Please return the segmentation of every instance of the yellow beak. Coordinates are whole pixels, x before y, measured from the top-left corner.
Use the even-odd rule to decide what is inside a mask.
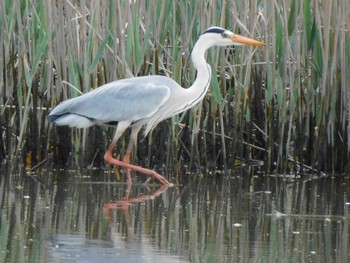
[[[232,35],[228,37],[234,42],[245,45],[260,46],[266,46],[266,44],[264,43],[250,38],[235,34]]]

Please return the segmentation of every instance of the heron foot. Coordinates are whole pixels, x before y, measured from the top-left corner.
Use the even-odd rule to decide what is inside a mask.
[[[159,181],[161,184],[169,186],[173,186],[173,184],[171,183],[164,177],[152,170],[138,166],[113,158],[113,157],[110,151],[107,151],[107,152],[104,157],[105,161],[113,165],[116,165],[125,169],[127,174],[129,184],[132,184],[132,178],[131,180],[130,170],[132,170],[151,176],[146,180],[146,184],[147,183],[153,178]]]
[[[166,178],[156,172],[152,170],[150,171],[152,171],[149,175],[149,176],[145,182],[144,184],[148,184],[153,178],[157,180],[163,184],[164,185],[166,185],[170,187],[174,186],[174,184],[170,183]]]

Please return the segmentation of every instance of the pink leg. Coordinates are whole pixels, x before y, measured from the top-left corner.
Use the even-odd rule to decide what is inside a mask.
[[[111,144],[111,145],[108,149],[104,157],[105,161],[111,164],[116,165],[122,167],[126,169],[131,169],[145,174],[156,179],[161,183],[165,185],[172,185],[168,180],[159,174],[152,170],[138,166],[125,162],[113,158],[112,153],[112,152],[114,148],[114,144]],[[132,185],[132,181],[131,177],[130,172],[129,170],[128,179],[128,183]],[[147,182],[149,181],[148,179]]]
[[[125,155],[122,161],[113,158],[112,154],[115,147],[116,143],[120,136],[127,127],[128,125],[121,126],[121,129],[118,125],[115,137],[112,142],[104,156],[105,161],[111,164],[119,166],[125,168],[128,179],[128,184],[132,184],[132,180],[130,172],[130,169],[136,171],[143,173],[151,177],[147,179],[146,183],[148,183],[152,178],[156,179],[161,183],[165,185],[171,186],[172,184],[165,178],[159,174],[152,170],[138,166],[130,164],[130,157],[132,149],[134,144],[137,140],[137,134],[141,127],[133,127],[131,134],[131,138]]]
[[[129,164],[130,162],[130,158],[132,150],[134,143],[133,139],[131,138],[126,152],[123,158],[123,162]],[[125,169],[127,176],[129,185],[130,184],[132,183],[131,175],[130,170],[129,168],[125,168]]]

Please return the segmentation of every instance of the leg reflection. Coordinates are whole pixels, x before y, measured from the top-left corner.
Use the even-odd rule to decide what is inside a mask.
[[[111,213],[112,210],[117,209],[121,209],[127,212],[131,204],[136,203],[144,202],[148,200],[153,199],[159,196],[165,192],[169,187],[169,185],[162,185],[155,190],[153,192],[148,186],[147,189],[148,189],[150,193],[144,195],[140,195],[135,197],[130,197],[131,188],[132,184],[128,184],[124,198],[120,200],[116,200],[105,204],[103,210],[104,208],[104,214],[109,223],[111,223],[112,218]]]

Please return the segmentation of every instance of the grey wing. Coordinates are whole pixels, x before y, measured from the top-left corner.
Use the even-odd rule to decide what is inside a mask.
[[[157,84],[154,82],[147,82],[147,79],[136,78],[112,82],[81,96],[63,102],[56,107],[49,115],[49,121],[53,122],[58,125],[67,125],[75,127],[88,127],[97,124],[110,123],[122,121],[135,122],[152,116],[168,99],[170,95],[170,89],[165,83]]]

